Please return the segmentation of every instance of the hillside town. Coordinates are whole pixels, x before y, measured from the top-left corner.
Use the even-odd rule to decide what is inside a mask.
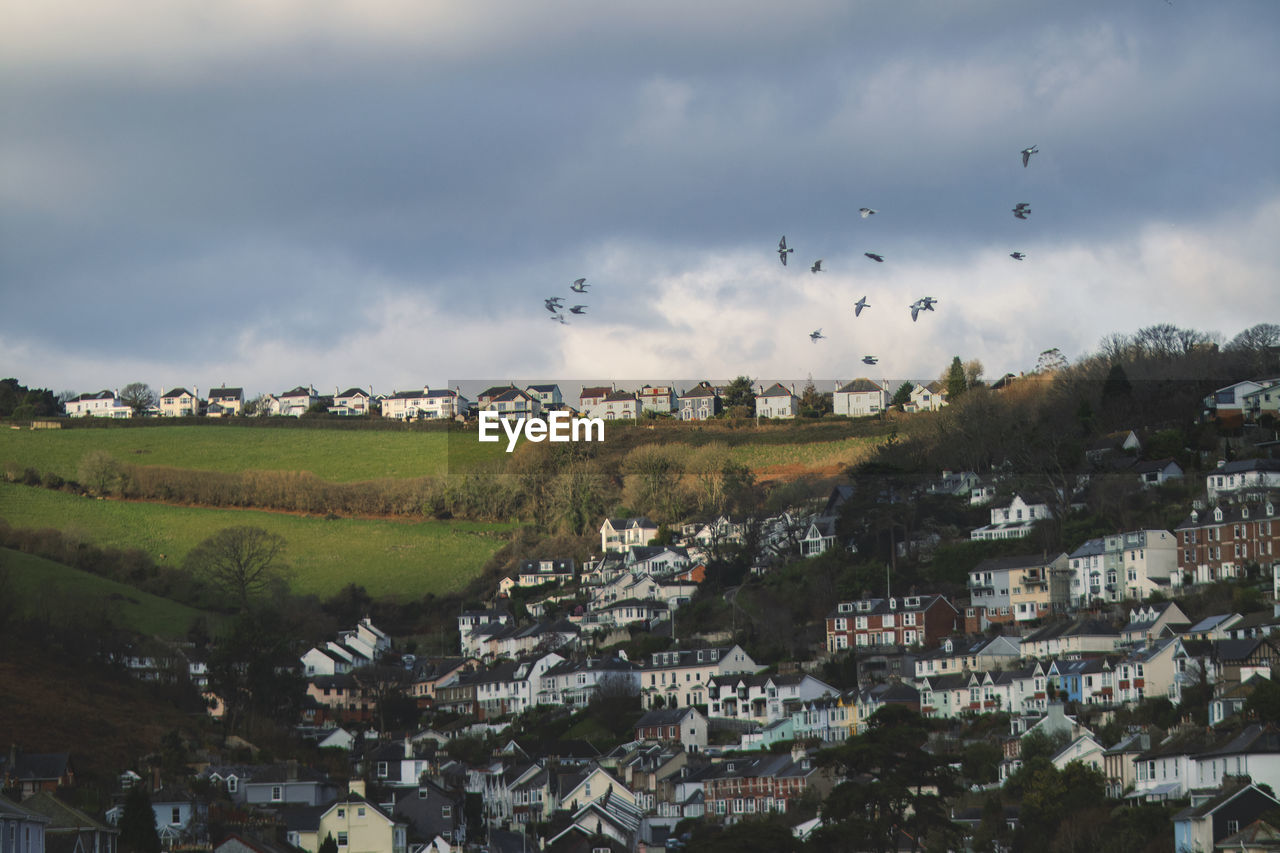
[[[37,754],[16,743],[1,758],[0,839],[12,853],[58,849],[114,853],[142,812],[165,850],[433,853],[456,850],[648,851],[664,849],[1031,850],[1040,832],[1059,831],[1056,849],[1105,849],[1064,807],[1100,815],[1095,831],[1143,840],[1121,849],[1274,851],[1280,843],[1280,693],[1271,677],[1280,655],[1280,461],[1270,457],[1280,378],[1235,382],[1206,396],[1196,418],[1255,438],[1196,452],[1194,475],[1173,456],[1149,457],[1147,429],[1112,431],[1091,442],[1064,488],[1031,488],[1009,473],[941,470],[922,482],[857,475],[818,498],[755,517],[717,516],[670,526],[642,516],[602,517],[592,557],[552,556],[517,561],[474,604],[456,613],[456,634],[433,647],[394,636],[368,614],[267,672],[297,696],[278,705],[302,750],[278,761],[243,737],[229,735],[222,749],[175,744],[180,760],[121,766],[111,805],[95,817],[75,806],[76,770],[92,740]],[[820,615],[770,638],[747,628],[746,589],[791,578],[813,587],[819,569],[884,542],[891,560],[855,594],[837,588]],[[206,645],[139,641],[119,663],[140,684],[178,680],[202,694],[207,716],[233,732],[246,703],[223,689]],[[1179,522],[1084,535],[1056,553],[1038,546],[1037,531],[1085,508],[1089,486],[1120,481]],[[672,387],[626,396],[605,388],[584,389],[576,411],[633,419],[652,397],[682,420],[720,411],[720,390],[706,383],[677,397]],[[453,392],[425,390],[415,398],[336,395],[324,405],[363,413],[378,403],[385,418],[449,418],[470,406]],[[900,582],[898,565],[927,565],[960,543],[994,550],[965,569],[959,582]],[[555,386],[491,389],[476,402],[519,418],[564,405]],[[867,507],[932,503],[975,522],[967,528],[876,521]],[[869,415],[892,405],[888,390],[858,379],[835,391],[837,405]],[[184,388],[185,404],[167,414],[212,416],[241,404],[237,389],[211,390],[207,405]],[[759,417],[794,417],[800,398],[777,385],[754,397]],[[946,405],[940,389],[919,385],[899,408]],[[119,399],[105,391],[100,411],[69,400],[67,415],[107,416]],[[720,573],[728,553],[745,569],[731,584]],[[312,388],[305,397],[281,414],[313,410]],[[729,621],[702,618],[713,604]]]

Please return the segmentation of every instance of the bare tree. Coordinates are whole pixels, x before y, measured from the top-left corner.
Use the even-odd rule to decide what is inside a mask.
[[[980,360],[975,358],[963,363],[967,387],[972,389],[978,386],[981,382],[985,369],[983,364]]]
[[[147,409],[156,405],[158,401],[157,396],[147,383],[133,382],[125,386],[120,390],[119,399],[131,408],[135,417],[140,416]]]
[[[109,453],[103,450],[93,450],[86,454],[79,463],[77,473],[80,483],[94,495],[107,495],[116,489],[121,479],[121,468],[119,462]]]
[[[266,590],[275,582],[287,579],[287,567],[283,559],[286,542],[283,537],[256,527],[238,526],[221,530],[200,543],[189,554],[186,560],[186,567],[195,574],[204,577],[233,595],[243,607],[247,608],[252,597]]]

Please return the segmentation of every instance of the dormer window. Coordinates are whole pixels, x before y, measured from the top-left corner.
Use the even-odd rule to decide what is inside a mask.
[[[1217,507],[1214,511],[1214,520],[1220,523],[1223,519],[1223,513],[1221,507]]]

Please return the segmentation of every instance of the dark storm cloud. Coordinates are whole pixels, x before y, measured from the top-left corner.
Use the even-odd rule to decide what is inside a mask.
[[[111,365],[258,370],[269,387],[309,364],[361,362],[360,373],[413,371],[385,365],[417,352],[442,376],[504,371],[503,357],[579,375],[581,357],[628,373],[688,360],[741,359],[762,374],[792,375],[818,355],[803,337],[814,311],[866,288],[897,304],[938,279],[967,298],[898,372],[925,371],[952,349],[1027,368],[1054,327],[1023,300],[1029,278],[1043,298],[1072,277],[1048,258],[1072,258],[1078,282],[1124,275],[1133,305],[1059,301],[1085,314],[1060,333],[1079,353],[1107,332],[1142,324],[1126,312],[1186,287],[1190,325],[1198,282],[1161,275],[1160,258],[1188,245],[1208,254],[1221,234],[1232,234],[1238,282],[1274,274],[1275,253],[1243,236],[1275,217],[1280,9],[1272,5],[1151,2],[1062,4],[802,3],[782,14],[774,4],[634,5],[562,4],[540,16],[500,3],[475,11],[397,3],[339,6],[330,20],[292,3],[227,8],[215,28],[199,32],[163,3],[142,33],[110,28],[96,41],[65,30],[73,10],[55,5],[22,21],[3,48],[0,214],[1,355],[28,372],[56,362],[66,374],[28,380],[79,388],[78,371],[110,372]],[[550,330],[539,300],[582,274],[594,279],[592,321]],[[748,343],[679,340],[726,310],[754,331]],[[783,232],[797,248],[797,271],[783,279],[771,249]],[[538,350],[459,344],[495,329]],[[1213,315],[1227,334],[1251,323],[1258,305]],[[1018,274],[985,263],[1017,247],[1032,254]],[[862,343],[833,337],[831,353],[852,359]],[[1033,202],[1033,217],[1020,223],[1008,211],[1017,200]],[[1024,170],[1017,150],[1035,142],[1042,150]],[[1002,324],[1011,304],[1025,312],[1014,332]],[[830,273],[796,279],[819,256]],[[796,348],[777,326],[794,315]],[[872,269],[862,252],[884,253],[885,269]],[[856,212],[864,204],[882,212],[865,221]],[[104,325],[143,332],[103,334]]]

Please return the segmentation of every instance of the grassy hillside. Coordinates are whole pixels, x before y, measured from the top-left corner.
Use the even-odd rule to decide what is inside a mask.
[[[457,438],[445,431],[354,431],[313,428],[261,428],[241,426],[150,426],[146,428],[36,430],[0,430],[0,466],[11,464],[57,474],[65,479],[75,479],[80,461],[90,451],[102,449],[124,463],[224,472],[261,471],[307,471],[325,480],[337,482],[444,475],[453,466],[468,466],[504,455],[498,445]]]
[[[98,500],[32,487],[0,482],[0,516],[16,527],[50,527],[76,534],[97,545],[141,549],[169,564],[181,562],[191,548],[221,528],[242,525],[258,526],[282,536],[288,541],[287,557],[294,573],[291,585],[296,592],[329,596],[351,582],[363,585],[372,596],[411,600],[430,592],[439,594],[461,589],[505,541],[513,525],[463,522],[331,519],[246,510],[211,509],[111,500]]]
[[[276,428],[210,425],[148,426],[144,428],[35,430],[0,430],[0,467],[28,468],[75,480],[80,462],[90,451],[104,450],[122,463],[224,472],[259,471],[305,471],[331,483],[436,476],[509,462],[505,437],[497,443],[479,443],[475,429],[447,431],[391,431],[326,429],[300,424]],[[608,424],[600,456],[618,458],[637,445],[652,443],[700,445],[716,441],[730,446],[734,459],[761,473],[784,465],[788,469],[821,469],[855,462],[881,441],[889,426],[873,420],[838,420],[781,424],[728,423],[684,424],[667,420],[653,425]]]
[[[144,635],[178,639],[184,637],[195,618],[206,614],[191,607],[140,591],[130,586],[35,556],[0,548],[0,573],[6,573],[22,614],[29,616],[37,614],[46,608],[62,606],[68,601],[79,598],[105,608],[113,623]],[[211,625],[217,621],[217,616],[207,616]]]

